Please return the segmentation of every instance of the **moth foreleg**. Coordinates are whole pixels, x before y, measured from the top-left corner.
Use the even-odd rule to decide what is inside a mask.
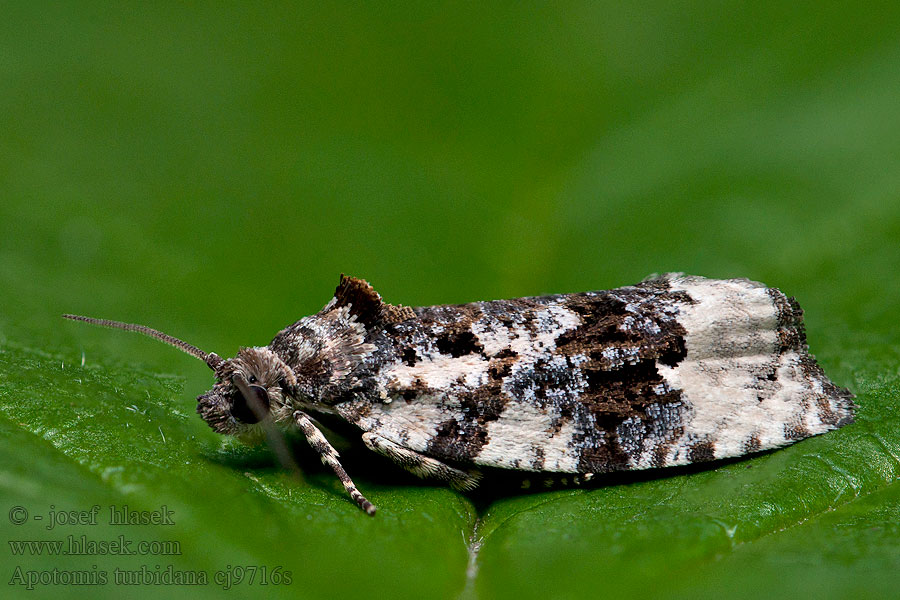
[[[440,461],[399,445],[373,432],[365,432],[362,436],[364,443],[372,450],[389,458],[400,466],[417,476],[424,478],[432,478],[447,482],[455,489],[462,490],[470,490],[476,488],[482,475],[476,471],[467,472],[450,466]]]
[[[356,487],[338,460],[338,453],[311,421],[307,415],[300,411],[294,411],[293,416],[294,421],[303,433],[311,447],[318,453],[323,463],[331,468],[335,473],[353,500],[357,502],[360,508],[370,515],[375,515],[376,507],[363,496]]]

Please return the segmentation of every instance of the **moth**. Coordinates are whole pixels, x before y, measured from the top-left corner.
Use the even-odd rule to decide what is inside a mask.
[[[198,399],[197,412],[217,432],[247,439],[257,437],[265,425],[296,426],[362,510],[373,515],[376,509],[355,487],[335,450],[312,421],[316,415],[331,414],[359,429],[364,445],[417,475],[437,479],[463,490],[476,487],[484,467],[591,476],[601,473],[674,466],[739,456],[782,446],[843,426],[854,419],[853,393],[830,382],[808,350],[800,306],[777,289],[744,279],[719,280],[671,273],[612,290],[413,308],[385,303],[366,281],[342,275],[333,298],[318,313],[303,318],[279,332],[268,346],[242,348],[234,358],[224,359],[149,327],[72,315],[66,318],[142,333],[172,345],[205,362],[215,372],[216,384]]]

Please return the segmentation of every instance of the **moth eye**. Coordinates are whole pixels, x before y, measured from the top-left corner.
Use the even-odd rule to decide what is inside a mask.
[[[248,401],[240,391],[236,389],[233,394],[231,412],[232,416],[238,421],[247,424],[252,424],[256,423],[260,420]],[[257,406],[266,412],[268,412],[270,404],[266,389],[257,385],[250,385],[249,390],[254,396],[250,401],[255,401]]]

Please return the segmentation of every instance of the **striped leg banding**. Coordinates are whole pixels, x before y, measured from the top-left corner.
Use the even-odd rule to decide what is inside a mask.
[[[293,416],[294,421],[303,433],[311,447],[318,453],[323,463],[333,470],[350,496],[359,506],[365,512],[370,515],[375,515],[376,507],[361,494],[338,460],[339,456],[337,452],[311,421],[307,415],[300,411],[294,411]]]

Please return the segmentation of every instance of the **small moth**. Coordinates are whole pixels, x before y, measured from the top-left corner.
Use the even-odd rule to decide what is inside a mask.
[[[365,513],[374,514],[376,509],[358,490],[339,462],[338,454],[309,417],[328,412],[360,429],[364,445],[419,476],[439,479],[461,490],[477,486],[481,467],[579,474],[583,480],[599,473],[673,466],[733,457],[783,446],[845,425],[853,420],[853,394],[831,382],[808,351],[800,306],[777,289],[744,279],[717,280],[671,273],[612,290],[414,308],[386,304],[365,280],[342,276],[333,298],[316,314],[301,319],[280,332],[268,346],[244,348],[227,360],[148,327],[71,315],[66,318],[147,334],[203,360],[214,372],[217,383],[198,399],[197,411],[215,431],[244,438],[258,437],[262,426],[295,425]]]

